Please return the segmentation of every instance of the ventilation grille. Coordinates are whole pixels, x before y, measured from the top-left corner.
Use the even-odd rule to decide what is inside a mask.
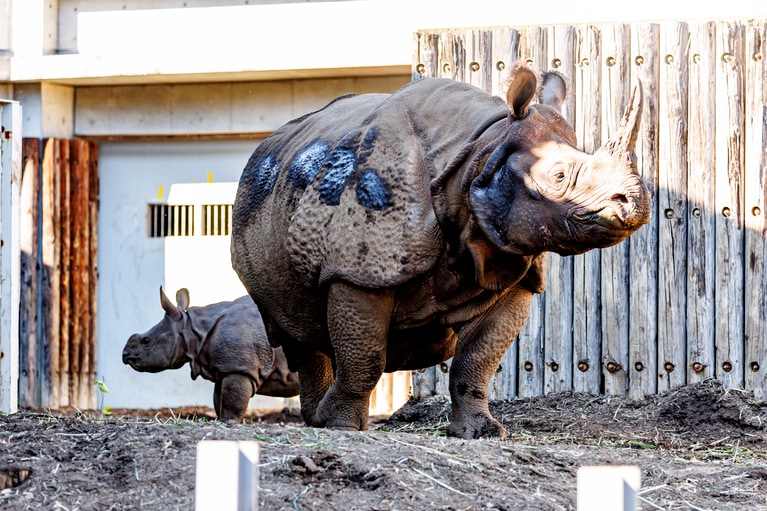
[[[148,229],[149,237],[155,238],[159,237],[178,236],[192,236],[194,232],[194,205],[148,204]]]
[[[206,204],[202,206],[202,216],[201,220],[202,226],[202,230],[201,235],[206,236],[229,236],[231,233],[232,216],[233,204]]]

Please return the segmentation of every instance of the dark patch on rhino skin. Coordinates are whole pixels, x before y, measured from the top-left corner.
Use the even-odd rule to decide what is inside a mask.
[[[330,152],[322,167],[326,171],[320,183],[316,185],[315,189],[319,192],[319,198],[322,203],[327,205],[336,206],[340,203],[340,198],[350,178],[355,174],[357,167],[357,162],[355,154],[352,150],[347,147],[341,146]]]
[[[366,242],[362,241],[364,242],[359,243],[358,247],[358,251],[359,255],[364,256],[368,254],[369,252],[369,248]]]
[[[372,152],[374,143],[378,136],[377,128],[371,126],[366,133],[361,146],[358,153],[358,159],[361,163],[366,161]]]
[[[292,162],[288,170],[287,179],[297,188],[303,190],[306,188],[323,164],[328,156],[329,150],[329,146],[326,142],[315,141],[303,149]]]
[[[260,153],[257,152],[252,155],[245,168],[241,177],[240,186],[245,187],[251,191],[246,196],[250,199],[246,209],[251,211],[259,208],[266,198],[272,193],[280,168],[280,161],[275,161],[274,155],[269,154],[262,158]]]
[[[393,206],[393,202],[390,190],[386,183],[379,177],[375,170],[370,169],[365,171],[361,176],[357,184],[356,194],[358,204],[368,209],[380,211]]]

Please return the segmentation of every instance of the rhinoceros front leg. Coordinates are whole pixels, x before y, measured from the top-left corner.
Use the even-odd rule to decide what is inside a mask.
[[[505,352],[517,336],[529,312],[533,292],[521,287],[514,287],[490,309],[483,315],[463,327],[460,331],[455,353],[451,367],[449,387],[451,396],[453,417],[447,429],[447,435],[466,439],[486,437],[505,438],[506,434],[504,427],[490,415],[488,404],[488,389],[492,378]]]
[[[240,421],[242,417],[246,412],[249,401],[253,394],[253,384],[249,377],[241,374],[229,374],[222,377],[221,380],[215,383],[214,392],[214,407],[220,421]]]
[[[385,368],[388,330],[394,303],[394,293],[389,290],[362,289],[342,282],[336,282],[330,285],[328,296],[328,327],[336,364],[335,381],[320,403],[316,413],[317,421],[321,424],[335,429],[350,430],[367,430],[369,398]]]

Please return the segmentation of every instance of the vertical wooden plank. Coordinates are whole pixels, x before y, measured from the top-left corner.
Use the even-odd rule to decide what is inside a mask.
[[[519,376],[518,359],[518,339],[515,339],[502,358],[496,373],[491,382],[488,395],[490,400],[505,400],[517,398],[518,393],[518,380]]]
[[[686,367],[686,276],[687,202],[686,198],[687,182],[687,96],[688,84],[687,61],[687,47],[689,39],[687,23],[665,23],[661,27],[661,48],[659,114],[659,135],[662,142],[660,147],[658,203],[661,216],[659,228],[658,365],[658,393],[686,384]]]
[[[89,225],[89,246],[88,250],[89,268],[89,297],[90,319],[90,334],[88,339],[90,356],[89,360],[87,384],[87,409],[95,409],[97,405],[97,394],[92,382],[96,381],[97,361],[98,304],[98,229],[99,195],[98,150],[98,145],[92,141],[89,145],[89,199],[88,203]],[[231,232],[230,228],[227,233]]]
[[[544,390],[543,382],[545,365],[544,360],[544,339],[545,301],[543,295],[534,295],[528,317],[518,336],[518,368],[519,374],[518,393],[520,397],[529,397],[542,395]],[[540,27],[526,27],[520,40],[520,59],[526,60],[531,67],[536,70],[547,69],[548,43],[548,32]]]
[[[19,227],[20,247],[20,279],[21,285],[20,302],[19,343],[19,407],[28,408],[35,408],[39,406],[39,388],[37,384],[38,372],[37,368],[38,336],[37,332],[38,306],[38,236],[40,177],[40,140],[36,138],[24,138],[22,146],[22,177],[20,193],[20,223]]]
[[[58,157],[55,139],[48,139],[43,142],[41,193],[41,243],[42,271],[41,290],[42,300],[40,313],[41,317],[41,333],[39,341],[41,343],[40,358],[38,363],[40,382],[40,407],[45,408],[58,408],[60,404],[60,373],[59,369],[60,319],[60,255],[59,210],[58,206],[60,199],[59,175],[56,163]]]
[[[434,384],[435,394],[450,395],[449,382],[450,369],[452,365],[452,358],[435,366],[435,386]]]
[[[453,30],[450,30],[440,33],[439,50],[439,60],[438,71],[440,77],[452,79],[458,81],[465,81],[466,63],[466,51],[463,33]]]
[[[418,32],[414,35],[415,43],[415,51],[413,55],[413,69],[412,74],[413,80],[419,80],[423,78],[433,78],[439,76],[439,50],[441,42],[440,34],[432,32]],[[420,400],[434,395],[436,386],[436,367],[426,367],[413,372],[413,396]]]
[[[745,388],[752,391],[757,401],[764,402],[767,391],[767,245],[767,223],[764,218],[767,205],[767,20],[750,20],[746,26],[745,68],[746,72],[745,153],[745,257],[747,277],[745,283]]]
[[[425,32],[415,32],[414,37],[415,49],[413,57],[413,67],[411,75],[413,81],[421,79],[425,77],[433,77],[437,76],[437,51],[439,38],[436,34]]]
[[[744,154],[743,150],[744,106],[743,72],[745,71],[743,57],[743,26],[735,22],[718,22],[716,41],[717,62],[716,85],[716,113],[717,125],[716,148],[716,284],[718,293],[716,317],[717,378],[727,387],[742,387],[744,383],[743,336],[744,319],[743,298],[744,275],[743,271],[744,229],[743,192],[742,187]]]
[[[573,365],[573,387],[576,392],[601,393],[602,385],[600,362],[601,355],[600,272],[600,252],[595,250],[573,257]],[[576,98],[575,121],[575,130],[580,149],[589,153],[595,152],[601,145],[600,127],[601,81],[601,34],[598,27],[591,25],[576,26],[575,90]]]
[[[459,81],[466,81],[467,76],[467,64],[466,35],[464,31],[448,30],[440,33],[439,48],[438,73],[442,72],[441,76]],[[449,376],[452,363],[452,357],[434,367],[434,371],[428,375],[433,376],[434,394],[449,395]]]
[[[72,314],[71,318],[70,363],[72,383],[70,393],[72,406],[87,407],[90,383],[88,379],[90,366],[90,358],[89,345],[91,317],[89,293],[90,285],[90,274],[89,261],[90,249],[89,228],[90,172],[89,147],[88,142],[82,139],[70,140],[71,156],[71,204],[70,209],[71,241],[71,300]]]
[[[602,346],[602,365],[605,394],[626,395],[628,388],[629,335],[629,261],[628,242],[601,250],[601,269],[602,325],[603,329]],[[602,61],[603,66],[602,81],[602,139],[607,140],[617,130],[627,103],[627,99],[630,92],[630,61],[631,35],[630,26],[626,24],[613,23],[602,26]]]
[[[714,281],[715,271],[715,214],[710,205],[714,204],[716,109],[716,98],[713,78],[716,72],[715,22],[690,24],[689,29],[690,40],[687,64],[689,70],[688,109],[689,120],[687,192],[688,196],[687,237],[687,349],[686,382],[690,384],[714,376],[715,364],[714,339],[715,323],[714,319],[715,297]]]
[[[518,59],[520,35],[517,29],[503,27],[494,30],[492,36],[492,52],[491,61],[493,65],[492,76],[492,94],[506,100],[506,93],[508,88],[507,75],[508,71],[513,63]]]
[[[520,40],[520,35],[518,30],[511,28],[501,28],[494,30],[492,36],[492,44],[491,63],[493,63],[491,93],[500,97],[505,101],[508,84],[508,71],[513,63],[518,60]],[[489,392],[489,400],[514,399],[518,394],[518,381],[519,377],[518,354],[519,342],[516,338],[501,360],[498,371],[491,381]]]
[[[574,26],[570,25],[557,25],[549,28],[549,50],[548,61],[549,69],[553,69],[559,72],[567,78],[570,89],[563,105],[562,116],[572,125],[574,125],[575,119],[575,102],[576,96],[573,89],[577,65],[576,60],[576,30]]]
[[[432,367],[424,368],[412,371],[412,393],[414,398],[419,399],[424,399],[434,395],[436,386],[435,385],[436,374],[435,373],[436,369],[433,365]]]
[[[435,77],[454,79],[456,75],[457,71],[454,65],[456,61],[456,57],[455,53],[457,49],[455,45],[456,40],[454,31],[446,30],[438,33],[438,47]]]
[[[519,58],[526,61],[533,69],[540,71],[548,70],[548,30],[540,26],[528,26],[521,29],[520,48]]]
[[[492,66],[491,62],[492,46],[492,32],[488,30],[473,29],[466,31],[466,58],[464,75],[466,76],[468,82],[489,93],[492,94]]]
[[[70,221],[71,210],[70,153],[69,140],[57,139],[55,146],[57,155],[56,160],[56,167],[59,178],[58,183],[60,188],[58,208],[59,212],[57,230],[59,234],[60,255],[59,272],[59,282],[51,284],[59,286],[60,313],[59,336],[59,378],[60,382],[59,397],[59,407],[67,407],[72,405],[72,382],[70,352],[72,315],[71,298],[71,231]]]
[[[544,393],[570,391],[573,387],[572,341],[573,337],[573,258],[551,253],[548,258],[547,279],[547,289],[544,295],[546,318],[544,326]],[[574,76],[574,27],[565,25],[550,28],[547,60],[550,68],[557,70],[572,84]],[[572,125],[573,117],[574,95],[571,88],[563,107],[563,115]]]
[[[632,75],[641,81],[643,92],[643,109],[636,150],[638,171],[653,195],[652,216],[650,222],[629,238],[630,264],[629,347],[629,397],[639,399],[647,395],[655,394],[657,389],[657,344],[658,326],[657,322],[658,272],[658,227],[659,223],[658,204],[658,106],[659,40],[660,28],[658,24],[643,23],[634,26],[632,35],[633,57]]]

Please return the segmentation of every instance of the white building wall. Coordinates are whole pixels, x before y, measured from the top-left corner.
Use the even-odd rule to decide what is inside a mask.
[[[197,183],[238,181],[241,171],[258,142],[249,140],[234,141],[132,142],[112,142],[99,144],[100,188],[99,259],[98,377],[108,384],[110,392],[104,396],[104,405],[116,408],[152,408],[196,405],[212,407],[213,383],[200,379],[192,382],[188,367],[154,374],[137,372],[122,363],[121,352],[130,334],[147,331],[164,316],[159,301],[159,286],[166,284],[166,239],[147,237],[147,204],[167,197],[174,183]],[[232,299],[245,294],[235,275],[229,276],[230,290],[219,289],[213,300]],[[204,305],[211,302],[204,296],[196,295],[194,287],[190,287],[192,305]],[[270,401],[259,397],[251,406],[282,406],[283,400]],[[228,256],[221,259],[220,266],[234,274]],[[167,289],[166,293],[174,301],[176,289]],[[199,255],[190,252],[187,257],[192,260]]]

